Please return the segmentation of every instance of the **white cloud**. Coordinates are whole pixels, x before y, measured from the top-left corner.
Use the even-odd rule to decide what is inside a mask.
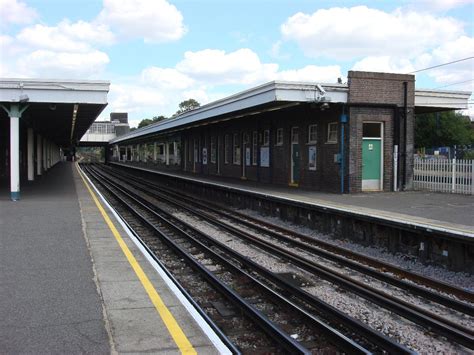
[[[193,79],[175,69],[170,68],[148,67],[143,70],[141,74],[141,82],[152,86],[161,88],[166,89],[178,89],[180,90],[188,88],[194,83]]]
[[[278,64],[265,64],[261,62],[257,54],[250,49],[244,48],[228,53],[222,50],[206,49],[201,51],[193,52],[189,51],[185,53],[183,60],[176,65],[176,69],[198,80],[210,83],[219,84],[228,84],[232,83],[249,84],[257,81],[264,80],[275,73],[278,69]]]
[[[297,13],[289,18],[280,28],[284,39],[296,41],[307,55],[313,57],[326,57],[341,60],[345,60],[368,56],[378,56],[382,53],[387,56],[405,56],[412,57],[424,52],[429,48],[454,39],[463,34],[462,23],[448,17],[437,17],[423,13],[395,11],[390,13],[364,6],[358,6],[350,8],[339,8],[321,9],[312,14]]]
[[[365,71],[379,72],[400,73],[407,73],[411,72],[415,70],[410,60],[406,59],[401,59],[395,58],[388,56],[370,56],[364,58],[353,65],[352,70]]]
[[[58,52],[46,50],[36,50],[18,59],[17,67],[22,76],[39,77],[67,77],[81,78],[93,76],[102,71],[109,62],[109,57],[103,52],[96,50],[92,50],[82,53]]]
[[[176,7],[165,0],[103,0],[103,9],[96,20],[101,23],[108,24],[123,37],[128,38],[143,38],[145,42],[165,42],[178,40],[186,33],[186,29],[183,23],[183,17]]]
[[[91,50],[93,44],[108,44],[113,42],[113,35],[105,25],[88,23],[89,22],[79,21],[75,23],[71,23],[67,20],[63,20],[56,26],[47,26],[39,24],[25,28],[18,33],[17,39],[27,46],[55,51],[70,52],[86,52]]]
[[[321,66],[309,65],[300,69],[294,70],[290,70],[282,71],[276,74],[276,79],[281,80],[292,81],[336,83],[338,78],[342,78],[341,69],[339,65],[325,66]]]
[[[15,0],[0,0],[0,24],[4,25],[11,24],[26,24],[31,23],[38,18],[37,12],[32,8],[28,6],[23,2]]]

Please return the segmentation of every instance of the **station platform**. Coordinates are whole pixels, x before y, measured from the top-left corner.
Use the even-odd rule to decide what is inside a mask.
[[[111,163],[120,166],[125,166],[184,179],[188,179],[207,184],[212,184],[234,190],[284,200],[360,215],[368,216],[431,229],[449,232],[470,239],[474,240],[474,200],[473,196],[422,191],[388,192],[378,192],[351,194],[334,194],[289,187],[270,185],[248,181],[186,173],[165,171],[139,163]]]
[[[22,185],[21,201],[11,202],[8,191],[0,190],[0,319],[0,353],[164,353],[168,354],[187,353],[225,354],[225,348],[217,337],[163,275],[156,264],[141,251],[139,243],[128,234],[125,226],[120,223],[80,173],[75,163],[61,162],[48,171],[46,175],[34,182]]]

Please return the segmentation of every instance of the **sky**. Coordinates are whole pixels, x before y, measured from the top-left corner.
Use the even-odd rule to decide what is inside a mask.
[[[110,112],[128,112],[131,125],[136,126],[141,119],[162,115],[170,116],[177,111],[179,102],[192,98],[203,104],[219,99],[273,80],[305,81],[335,84],[340,77],[345,83],[349,70],[375,71],[405,73],[474,56],[474,0],[337,1],[295,0],[0,0],[0,77],[108,80],[111,84],[108,100],[109,105],[98,119],[108,119]],[[474,58],[416,73],[416,88],[474,91]],[[469,113],[474,118],[474,106],[471,102]]]

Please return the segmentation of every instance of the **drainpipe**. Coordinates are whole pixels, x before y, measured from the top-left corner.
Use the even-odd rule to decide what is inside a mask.
[[[341,117],[340,115],[341,130],[341,134],[340,155],[340,160],[341,182],[341,192],[342,194],[346,191],[344,191],[345,169],[345,152],[344,145],[345,135],[344,133],[345,125],[348,121],[348,117],[345,113],[345,107],[343,104],[342,110]]]
[[[408,93],[407,89],[408,83],[407,81],[403,82],[404,104],[403,111],[404,109],[404,126],[403,131],[404,137],[403,158],[403,172],[402,185],[403,189],[405,189],[406,181],[406,177],[407,173],[406,169],[407,149],[407,122],[408,116],[407,99]]]

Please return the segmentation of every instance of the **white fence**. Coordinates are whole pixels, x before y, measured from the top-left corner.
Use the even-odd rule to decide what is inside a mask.
[[[414,188],[417,190],[424,190],[474,195],[474,160],[438,159],[429,159],[415,158],[414,163]]]

